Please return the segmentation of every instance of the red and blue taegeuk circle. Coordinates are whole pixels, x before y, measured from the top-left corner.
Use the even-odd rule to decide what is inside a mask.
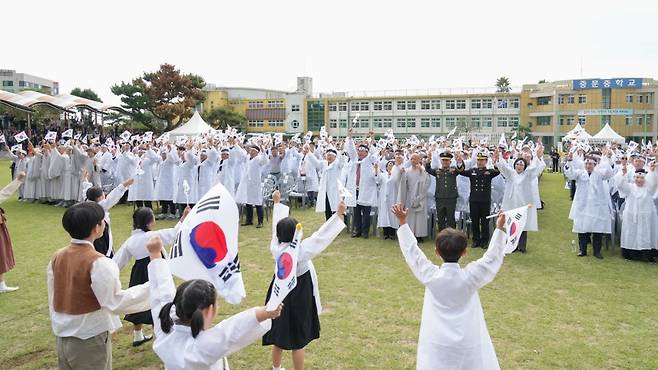
[[[278,257],[277,262],[277,270],[276,274],[278,279],[283,280],[287,278],[291,272],[293,268],[293,261],[292,257],[289,253],[285,252]]]
[[[219,225],[211,221],[207,221],[199,224],[193,228],[190,234],[190,242],[193,249],[206,268],[211,268],[224,259],[227,253],[227,246],[225,234]]]

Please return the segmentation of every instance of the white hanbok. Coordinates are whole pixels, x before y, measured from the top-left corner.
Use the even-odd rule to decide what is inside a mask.
[[[567,161],[564,172],[568,179],[576,181],[576,190],[569,215],[569,219],[573,220],[573,227],[572,231],[575,233],[611,233],[612,227],[611,199],[608,193],[608,189],[606,181],[612,177],[614,173],[607,158],[603,157],[601,161],[589,175],[586,170],[572,166]]]
[[[265,153],[261,153],[252,158],[249,157],[247,153],[242,147],[235,146],[230,153],[231,156],[235,156],[238,161],[238,166],[241,165],[242,173],[241,179],[236,192],[236,203],[241,204],[248,204],[258,206],[263,205],[263,194],[261,176],[262,167],[267,165],[268,159]]]
[[[526,170],[519,174],[506,161],[501,158],[497,163],[497,168],[505,178],[506,182],[502,203],[502,209],[509,210],[530,204],[534,202],[532,186],[532,180],[540,175],[546,167],[544,160],[536,157],[534,157],[531,163]],[[536,207],[530,207],[527,214],[528,216],[524,231],[538,231],[537,212]]]
[[[625,207],[622,218],[622,225],[620,246],[624,249],[641,250],[658,249],[658,214],[654,205],[652,196],[658,188],[658,177],[655,171],[647,173],[645,185],[641,188],[634,184],[629,184],[620,172],[613,178],[620,191],[623,191],[626,196]]]
[[[326,209],[326,200],[327,198],[332,212],[335,211],[340,199],[340,195],[338,189],[338,184],[344,164],[344,156],[338,156],[330,165],[326,160],[320,162],[320,176],[317,199],[315,210],[317,212],[324,212]]]

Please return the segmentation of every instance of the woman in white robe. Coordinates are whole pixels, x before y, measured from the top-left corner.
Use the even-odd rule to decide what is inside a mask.
[[[428,236],[427,208],[426,196],[427,198],[427,188],[429,185],[429,176],[422,165],[419,153],[415,153],[411,155],[410,161],[412,165],[410,168],[404,170],[400,175],[400,182],[398,190],[398,202],[402,204],[405,208],[409,210],[408,219],[408,223],[410,228],[416,237],[420,239]]]
[[[614,182],[626,195],[625,207],[622,219],[621,242],[622,256],[626,259],[643,259],[651,263],[655,263],[655,256],[658,246],[658,214],[654,205],[652,196],[658,188],[658,177],[655,171],[655,163],[653,163],[648,173],[643,169],[635,170],[634,183],[630,185],[625,179],[627,172],[626,165],[614,178]]]
[[[155,175],[154,174],[159,157],[150,147],[150,145],[144,149],[139,149],[137,157],[138,158],[135,183],[128,192],[128,201],[136,202],[137,207],[145,206],[149,208],[153,208],[152,201],[156,200],[154,182]]]
[[[315,211],[319,213],[324,212],[327,221],[335,211],[340,200],[340,196],[338,188],[338,183],[340,180],[343,167],[345,163],[346,159],[343,155],[338,155],[336,150],[330,148],[325,154],[326,160],[320,162],[320,175],[317,199],[316,204]]]
[[[509,210],[530,204],[534,202],[532,187],[532,180],[540,175],[546,167],[543,157],[543,146],[537,146],[537,155],[533,158],[532,163],[528,164],[523,158],[517,158],[514,162],[514,168],[510,167],[506,160],[500,158],[500,153],[498,149],[494,153],[494,158],[497,168],[505,178],[506,182],[502,203],[502,209]],[[526,253],[527,231],[538,231],[537,212],[536,207],[529,207],[527,214],[527,220],[524,230],[521,234],[517,250],[523,253]]]
[[[393,161],[386,162],[386,172],[380,175],[381,179],[379,185],[379,200],[377,226],[383,228],[384,239],[395,239],[395,232],[399,226],[397,218],[391,213],[391,209],[397,201],[398,194],[398,190],[400,186],[402,162],[402,157],[398,157]]]
[[[164,147],[161,152],[161,159],[158,168],[155,186],[155,197],[160,203],[162,213],[155,219],[162,219],[166,218],[174,220],[176,211],[173,202],[176,191],[176,168],[180,163],[180,157],[178,156],[176,147]]]

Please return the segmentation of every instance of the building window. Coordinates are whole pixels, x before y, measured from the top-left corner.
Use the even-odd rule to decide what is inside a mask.
[[[406,110],[406,101],[397,101],[397,110]],[[399,125],[398,127],[400,127]]]
[[[516,109],[518,109],[520,106],[520,99],[518,98],[513,98],[509,100],[510,103],[509,108]]]
[[[471,117],[471,126],[474,128],[480,128],[481,122],[481,118],[479,117]]]
[[[383,110],[386,111],[391,111],[392,109],[392,102],[390,101],[384,101],[383,104]]]
[[[496,127],[500,127],[502,128],[507,127],[508,123],[508,118],[504,116],[499,116],[497,117],[496,118]]]
[[[381,111],[383,107],[383,103],[380,101],[377,101],[373,102],[373,110],[376,111]]]
[[[552,100],[550,96],[545,96],[547,97],[538,97],[537,100],[537,105],[550,105]]]
[[[586,104],[587,102],[587,95],[583,94],[580,94],[578,97],[578,103],[581,104]]]
[[[13,86],[13,81],[7,80],[5,80],[2,82],[2,86],[5,87],[9,87]]]
[[[291,122],[291,126],[294,130],[295,129],[299,128],[299,122],[298,120],[294,120]]]
[[[509,127],[518,128],[519,124],[519,117],[517,116],[512,116],[510,117],[509,118]]]
[[[575,96],[573,95],[568,95],[567,98],[567,104],[574,104],[575,102]]]
[[[369,128],[370,126],[370,119],[368,118],[360,118],[357,120],[356,127],[359,128]]]
[[[268,101],[268,108],[280,108],[284,107],[284,105],[283,101]]]
[[[456,107],[456,101],[451,99],[445,101],[445,109],[448,110],[454,110]]]
[[[407,110],[416,110],[416,101],[407,101]]]
[[[431,127],[434,128],[440,128],[441,124],[441,118],[439,117],[435,117],[431,118]]]
[[[482,100],[480,99],[471,99],[471,109],[481,109],[482,107]]]
[[[383,121],[383,127],[386,128],[392,128],[392,118],[384,118]]]
[[[497,102],[497,108],[502,109],[504,109],[508,108],[508,100],[506,99],[498,99]]]
[[[640,126],[643,124],[643,118],[642,116],[638,116],[637,119],[637,125]]]
[[[360,110],[363,111],[369,111],[370,109],[370,102],[360,102]]]
[[[299,105],[292,105],[291,107],[291,111],[294,112],[299,112],[300,110]]]
[[[625,116],[625,124],[628,126],[632,124],[633,120],[632,116]]]
[[[335,119],[331,119],[329,120],[330,126],[330,128],[337,128],[337,120]]]
[[[466,100],[462,99],[460,99],[456,101],[456,109],[460,109],[462,110],[466,109]]]
[[[451,129],[455,127],[456,122],[456,118],[454,117],[445,117],[445,128],[447,129]],[[447,100],[446,103],[447,105]]]
[[[482,109],[492,109],[493,103],[492,104],[492,99],[488,98],[484,99],[482,99]]]
[[[482,120],[482,127],[485,128],[491,128],[493,125],[493,118],[491,117],[483,117]]]
[[[653,104],[653,93],[648,93],[647,95],[646,93],[645,99],[645,103],[649,104]]]
[[[283,127],[284,120],[271,120],[269,122],[268,120],[268,125],[274,127]]]
[[[558,98],[558,104],[564,104],[565,102],[565,95],[559,95]]]
[[[406,126],[406,119],[404,118],[397,118],[396,121],[396,127],[401,128],[405,128]]]
[[[338,110],[341,111],[347,111],[347,103],[345,102],[339,102],[338,105]]]
[[[339,122],[341,128],[347,128],[347,119],[340,119]]]
[[[431,105],[429,100],[422,100],[421,103],[421,110],[430,110]]]
[[[249,101],[248,104],[248,108],[253,109],[263,108],[263,102],[261,101]]]
[[[537,125],[540,126],[550,126],[551,124],[551,116],[539,116],[541,117],[537,117]]]
[[[416,118],[407,118],[407,127],[414,128],[416,127]]]
[[[638,96],[638,103],[644,103],[644,95],[640,94]]]
[[[429,128],[430,126],[430,118],[421,118],[421,123],[420,127],[423,128]],[[429,106],[429,101],[428,104]]]
[[[633,103],[633,99],[634,95],[632,94],[627,94],[626,97],[626,103]]]
[[[579,116],[578,119],[578,123],[582,126],[584,126],[586,123],[586,116]]]
[[[434,110],[440,110],[441,108],[441,101],[439,100],[432,100],[431,103],[431,109]]]
[[[351,102],[350,107],[351,111],[359,111],[360,109],[360,107],[359,102]]]
[[[383,123],[381,118],[374,118],[373,121],[373,128],[381,128],[383,127]]]
[[[264,126],[264,122],[261,120],[249,120],[248,123],[248,127],[262,127]]]
[[[19,87],[25,87],[26,81],[19,81]]]
[[[329,106],[329,111],[337,111],[337,104],[335,103],[330,103]]]

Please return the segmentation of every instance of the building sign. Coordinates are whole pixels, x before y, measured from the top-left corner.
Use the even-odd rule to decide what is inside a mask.
[[[591,89],[598,89],[609,88],[613,89],[626,88],[642,88],[642,78],[614,78],[612,79],[578,79],[572,81],[572,90]]]
[[[633,115],[633,109],[587,109],[578,111],[578,116],[604,116],[608,115],[613,116],[629,116]]]

